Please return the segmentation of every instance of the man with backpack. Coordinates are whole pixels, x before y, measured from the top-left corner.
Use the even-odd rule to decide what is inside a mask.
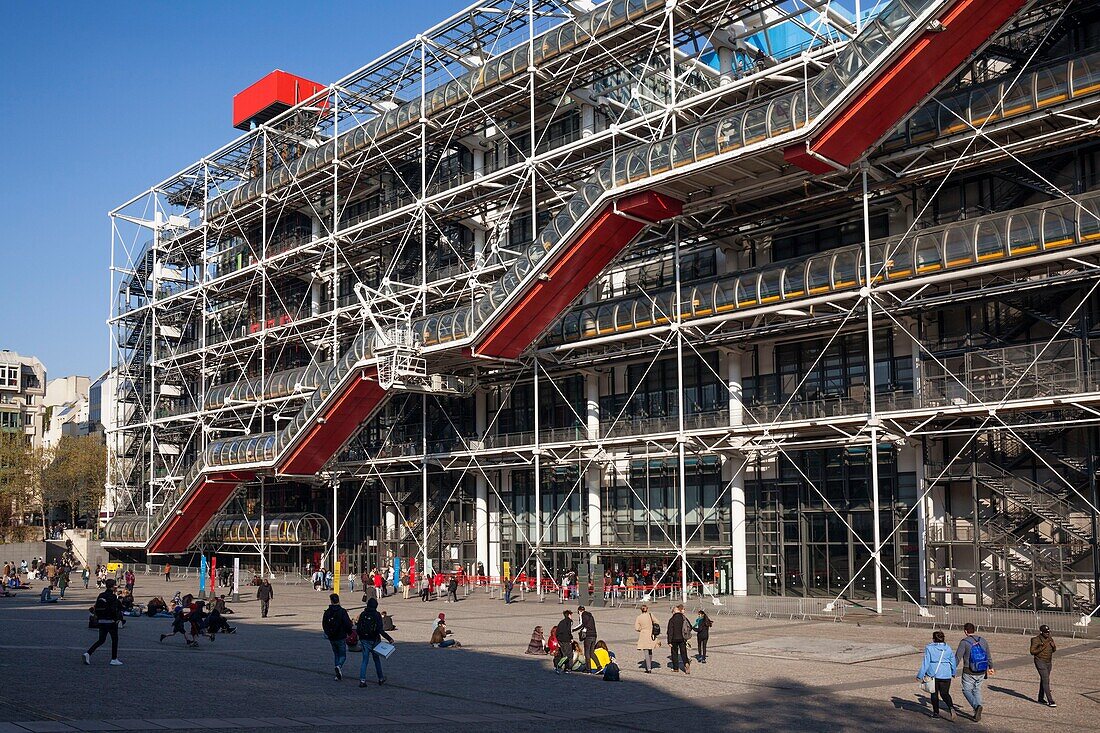
[[[111,639],[111,657],[110,666],[121,666],[122,662],[118,658],[118,633],[119,623],[125,624],[121,604],[114,590],[115,584],[114,579],[107,579],[105,590],[97,596],[93,609],[93,613],[99,633],[99,638],[83,655],[83,661],[85,665],[90,665],[91,654],[103,644],[109,635]]]
[[[686,674],[690,674],[690,661],[687,654],[687,643],[691,635],[691,625],[686,617],[683,604],[678,604],[667,626],[667,638],[670,648],[672,667],[674,671],[681,669]]]
[[[966,623],[963,628],[965,635],[960,642],[956,651],[957,666],[962,672],[962,692],[974,710],[974,722],[980,722],[983,710],[981,691],[981,684],[987,677],[995,674],[990,646],[987,640],[976,634],[976,627],[971,623]]]
[[[333,592],[330,596],[330,605],[325,611],[322,618],[322,629],[331,646],[334,656],[335,677],[337,681],[342,680],[342,666],[345,662],[347,657],[347,637],[354,628],[349,615],[340,605],[340,596]]]
[[[381,655],[374,650],[384,638],[392,644],[393,640],[384,629],[383,619],[377,610],[378,600],[372,597],[368,601],[366,609],[361,613],[356,623],[356,629],[363,648],[363,654],[359,679],[359,688],[367,687],[366,676],[368,661],[373,657],[374,663],[379,685],[383,685],[386,680],[382,670]]]

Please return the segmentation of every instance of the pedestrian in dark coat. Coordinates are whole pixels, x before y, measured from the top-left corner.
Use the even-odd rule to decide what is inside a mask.
[[[684,606],[681,604],[676,606],[675,611],[667,624],[667,640],[670,646],[672,667],[674,671],[682,669],[686,674],[690,674],[690,661],[687,655],[687,642],[691,634],[691,626],[684,613]]]

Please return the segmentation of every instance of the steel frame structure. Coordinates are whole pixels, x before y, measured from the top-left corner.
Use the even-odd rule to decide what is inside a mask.
[[[967,456],[974,497],[981,482],[974,446],[1007,434],[1032,451],[1024,433],[1077,425],[1096,431],[1098,392],[1086,317],[1099,276],[1100,245],[1079,236],[1070,249],[1043,248],[949,266],[896,278],[894,260],[922,234],[945,186],[1010,164],[1027,170],[1033,194],[1068,201],[1083,214],[1096,215],[1077,190],[1066,191],[1028,162],[1040,151],[1086,149],[1093,141],[1100,102],[1090,89],[1043,105],[1038,80],[1069,15],[1085,11],[1070,1],[1033,4],[916,115],[854,167],[816,176],[785,163],[781,149],[650,176],[644,183],[685,202],[683,213],[648,230],[613,262],[560,322],[579,324],[573,339],[548,335],[516,360],[426,352],[425,379],[393,397],[314,482],[332,490],[332,552],[356,502],[377,502],[377,538],[426,565],[442,561],[445,542],[500,576],[505,532],[517,548],[509,573],[531,573],[542,593],[548,552],[603,558],[663,557],[680,595],[705,582],[691,558],[729,556],[729,591],[749,592],[749,488],[789,467],[868,559],[829,595],[850,596],[858,575],[871,571],[875,609],[882,612],[884,578],[913,602],[960,597],[979,603],[1017,603],[1015,576],[1028,575],[1033,602],[1062,605],[1059,589],[1071,591],[1073,608],[1096,606],[1095,581],[1074,570],[1050,580],[1045,550],[1065,543],[1065,528],[1002,486],[994,515],[1031,508],[1029,531],[1044,533],[1044,547],[1033,553],[1010,527],[996,533],[996,569],[1006,592],[990,592],[980,567],[990,548],[975,502],[969,542],[974,569],[955,567],[957,535],[947,530],[940,493]],[[569,188],[638,143],[655,144],[733,107],[809,85],[888,4],[845,9],[836,3],[679,0],[648,6],[626,25],[597,30],[592,13],[621,3],[490,0],[464,10],[112,211],[111,358],[120,375],[120,430],[127,467],[117,492],[130,498],[129,513],[147,516],[147,532],[193,460],[216,439],[277,429],[369,320],[404,324],[475,301],[569,200]],[[682,271],[692,256],[711,257],[718,280],[776,260],[775,241],[804,222],[823,227],[838,219],[859,223],[853,287],[841,287],[835,271],[820,293],[764,295],[764,269],[751,307],[700,313],[697,278]],[[942,310],[1061,286],[1083,295],[1069,314],[1032,319],[1049,330],[1025,342],[932,347],[925,331]],[[912,464],[917,498],[899,510],[870,490],[870,534],[856,528],[796,457],[807,450],[867,451],[870,487],[880,487],[880,450],[890,444]],[[526,47],[529,60],[548,36],[575,25],[576,46],[495,86],[468,86],[441,114],[420,117],[344,156],[341,136],[416,101],[426,111],[435,91]],[[743,399],[745,381],[760,378],[759,347],[810,338],[825,342],[784,399],[756,404]],[[839,399],[796,399],[831,347],[853,333],[862,341],[865,379]],[[654,542],[609,545],[607,487],[623,486],[643,514],[676,522]],[[664,358],[674,364],[675,409],[657,418],[626,417],[628,404]],[[647,324],[589,332],[582,315],[626,294],[651,303]],[[877,385],[878,339],[890,328],[914,365],[909,394]],[[909,518],[918,518],[920,589],[903,582],[881,556]],[[1096,481],[1090,458],[1087,492],[1035,455],[1063,483],[1073,526],[1090,513],[1092,526],[1072,538],[1096,551]],[[722,485],[711,498],[688,509],[688,467],[717,456]],[[686,404],[688,360],[724,393],[721,410],[696,411]],[[528,382],[533,395],[530,430],[502,434],[501,417]],[[993,79],[998,99],[985,119],[950,102]],[[653,508],[650,460],[674,467],[675,500]],[[517,470],[533,474],[533,522],[510,509]],[[578,498],[583,536],[551,542],[552,526]],[[1074,319],[1084,319],[1067,369],[1046,362]],[[564,496],[544,508],[544,476],[565,467],[571,479]],[[1008,113],[1011,85],[1032,77],[1033,107]],[[447,411],[454,399],[472,406],[472,426],[458,424]],[[951,574],[973,573],[974,583],[930,582],[945,561]],[[546,401],[557,403],[572,426],[544,425]],[[656,264],[670,276],[660,287],[646,287],[641,276]],[[935,130],[918,143],[912,127],[930,109]],[[776,29],[797,29],[798,47],[775,48]],[[332,159],[311,170],[294,163],[328,148]],[[887,217],[894,238],[881,241],[872,234],[874,218]],[[643,457],[645,485],[634,486],[630,464]],[[600,400],[626,395],[618,411],[605,415]],[[568,379],[583,386],[583,402],[570,402]],[[704,539],[704,525],[721,523],[718,539]],[[934,399],[933,386],[963,397]],[[924,475],[941,453],[942,472]],[[1027,478],[1033,495],[1050,488]],[[969,372],[953,366],[965,352]],[[353,497],[340,507],[341,486]]]

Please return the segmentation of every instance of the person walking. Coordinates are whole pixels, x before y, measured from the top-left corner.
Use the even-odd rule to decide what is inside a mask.
[[[987,676],[993,676],[995,673],[991,651],[988,641],[977,635],[975,625],[968,622],[963,627],[965,636],[960,642],[956,651],[957,668],[961,670],[962,692],[973,709],[973,721],[980,722],[983,710],[981,686]]]
[[[452,574],[447,585],[450,601],[456,603],[458,602],[457,594],[458,582],[456,574]]]
[[[582,605],[578,606],[579,623],[575,630],[579,631],[579,638],[583,646],[583,650],[585,661],[585,673],[593,669],[592,664],[594,660],[594,652],[597,641],[597,635],[596,626],[593,615]]]
[[[512,602],[511,597],[514,587],[514,583],[511,577],[505,578],[504,589],[504,602],[509,605]]]
[[[88,589],[90,580],[91,572],[89,567],[86,563],[82,569],[81,575],[83,583],[85,589]]]
[[[420,580],[419,593],[420,599],[423,603],[427,601],[430,593],[430,584],[428,576],[425,574]]]
[[[334,658],[335,680],[342,680],[342,667],[347,657],[347,637],[354,628],[349,615],[346,610],[341,607],[339,595],[333,592],[330,596],[330,604],[322,616],[322,629],[332,648]]]
[[[556,674],[569,673],[571,660],[573,636],[572,610],[565,609],[563,613],[563,619],[558,622],[555,634],[559,647],[554,659],[555,669]]]
[[[707,643],[709,639],[709,633],[713,623],[704,609],[700,608],[693,626],[696,635],[698,651],[696,657],[701,664],[706,664],[707,660]]]
[[[59,598],[64,599],[66,590],[70,583],[68,570],[63,569],[59,574],[58,580]]]
[[[932,642],[926,645],[922,662],[916,677],[926,692],[931,692],[932,718],[940,718],[941,700],[944,707],[945,717],[953,721],[955,716],[950,691],[952,680],[957,670],[956,658],[949,645],[945,643],[943,631],[933,631]]]
[[[115,592],[115,582],[112,578],[105,582],[106,589],[98,595],[93,607],[93,613],[99,633],[98,640],[82,655],[84,664],[89,666],[91,656],[110,636],[111,640],[111,658],[110,665],[119,667],[123,664],[118,658],[118,631],[120,622],[125,625],[121,604]]]
[[[163,568],[163,572],[164,578],[166,583],[171,582],[171,572],[172,568],[170,564],[166,563]]]
[[[650,612],[647,604],[642,604],[639,614],[636,618],[634,628],[638,635],[637,649],[643,652],[643,666],[646,674],[651,674],[653,666],[653,650],[660,646],[659,636],[660,632],[660,627]]]
[[[261,604],[261,617],[265,619],[268,615],[270,602],[273,597],[273,589],[268,579],[262,580],[257,592],[257,598]]]
[[[1057,648],[1048,625],[1039,625],[1039,634],[1031,639],[1030,650],[1034,664],[1040,679],[1040,684],[1037,698],[1038,702],[1052,708],[1057,707],[1050,686],[1050,676],[1052,669],[1052,661],[1053,655]]]
[[[367,686],[366,675],[369,660],[373,658],[374,664],[379,685],[383,685],[386,680],[382,670],[381,655],[374,650],[384,638],[392,644],[393,640],[384,629],[383,620],[377,610],[378,604],[378,599],[373,597],[368,600],[367,606],[357,619],[356,627],[363,649],[359,680],[359,688]]]
[[[132,570],[127,570],[124,575],[125,583],[125,587],[127,591],[132,594],[134,587],[136,583],[136,576]]]
[[[683,603],[675,606],[675,610],[668,623],[666,633],[670,648],[672,668],[676,671],[681,669],[686,674],[690,674],[690,661],[687,654],[687,643],[691,634],[691,626],[684,613]]]

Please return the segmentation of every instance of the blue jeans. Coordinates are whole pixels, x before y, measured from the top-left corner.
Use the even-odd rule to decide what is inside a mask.
[[[335,640],[329,639],[334,656],[334,665],[337,667],[342,667],[346,660],[347,656],[347,646],[345,640]]]
[[[363,653],[359,679],[365,681],[367,672],[368,660],[373,657],[376,673],[379,680],[383,679],[383,673],[381,661],[381,656],[374,651],[375,646],[381,642],[378,641],[370,641],[362,640]]]
[[[964,672],[962,675],[962,690],[965,697],[972,707],[975,709],[982,705],[981,686],[985,678],[985,674],[976,675]]]

